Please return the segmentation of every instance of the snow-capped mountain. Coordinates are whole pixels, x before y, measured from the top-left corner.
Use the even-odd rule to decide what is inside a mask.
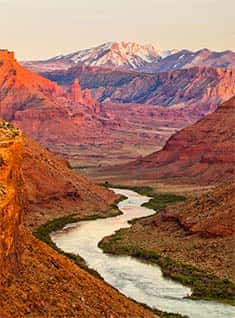
[[[43,61],[37,61],[21,62],[24,66],[36,72],[42,73],[55,71],[56,70],[66,70],[72,67],[83,65],[93,67],[102,67],[127,70],[133,70],[152,73],[181,69],[187,69],[196,66],[231,68],[235,68],[235,53],[231,51],[215,52],[207,49],[203,49],[196,51],[191,51],[186,49],[180,50],[173,49],[171,50],[163,50],[151,45],[141,45],[136,43],[126,42],[109,42],[93,48],[78,51],[74,53],[66,55],[62,55]]]
[[[187,50],[181,50],[177,52],[172,54],[168,54],[165,58],[163,58],[156,63],[154,62],[144,66],[141,70],[153,73],[173,70],[180,69],[186,69],[197,66],[206,67],[216,67],[227,68],[231,69],[235,68],[235,53],[231,51],[215,52],[211,51],[207,49],[201,49],[201,50],[194,52]]]
[[[37,61],[23,62],[23,65],[36,71],[40,71],[41,72],[62,69],[64,70],[74,66],[84,65],[116,68],[129,69],[138,69],[144,67],[149,64],[156,63],[176,50],[168,50],[166,51],[159,49],[152,45],[141,45],[136,43],[124,42],[109,42],[93,48],[84,50],[81,50],[71,54],[58,56],[45,61]]]

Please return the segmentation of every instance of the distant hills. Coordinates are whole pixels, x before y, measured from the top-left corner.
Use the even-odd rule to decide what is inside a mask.
[[[173,49],[167,50],[163,50],[151,45],[141,45],[137,43],[125,42],[109,42],[93,48],[82,50],[66,55],[61,55],[42,61],[28,61],[22,62],[23,65],[37,72],[49,72],[57,70],[66,70],[72,67],[84,65],[90,66],[141,71],[153,73],[172,70],[190,68],[196,66],[231,68],[235,68],[235,53],[231,51],[216,52],[206,49],[202,49],[194,52],[186,49],[180,50]]]
[[[217,110],[196,123],[178,132],[169,139],[161,151],[155,152],[143,158],[125,165],[114,168],[110,168],[109,174],[119,178],[124,178],[127,173],[129,178],[159,182],[162,180],[179,184],[194,184],[201,185],[216,184],[235,180],[234,176],[234,172],[235,159],[234,155],[235,151],[235,130],[234,126],[235,116],[235,96],[228,101],[219,106]]]

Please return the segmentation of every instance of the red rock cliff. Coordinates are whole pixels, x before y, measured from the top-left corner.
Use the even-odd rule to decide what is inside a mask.
[[[21,201],[23,197],[21,194],[22,190],[22,186],[19,166],[21,161],[22,143],[22,139],[20,133],[12,128],[7,126],[6,124],[1,123],[0,130],[0,164],[1,168],[0,173],[0,278],[2,283],[9,279],[14,274],[19,270],[19,262],[21,254],[21,249],[20,238],[22,234],[21,219],[22,208]]]

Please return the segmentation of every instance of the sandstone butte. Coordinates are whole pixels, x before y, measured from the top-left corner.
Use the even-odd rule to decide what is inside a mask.
[[[100,104],[95,101],[91,96],[89,90],[81,90],[76,80],[70,91],[66,91],[54,83],[22,67],[14,58],[14,53],[4,50],[0,50],[0,83],[1,105],[1,111],[3,118],[14,123],[18,127],[23,129],[24,133],[35,139],[46,142],[78,142],[80,141],[89,142],[94,139],[93,132],[97,129],[97,135],[101,135],[102,120],[96,116],[100,109]]]
[[[187,184],[210,185],[234,180],[235,176],[234,165],[235,167],[235,142],[234,138],[235,134],[235,128],[234,124],[235,120],[235,96],[221,105],[214,113],[208,115],[191,126],[187,127],[173,135],[167,142],[163,149],[153,153],[145,157],[125,165],[107,168],[106,170],[96,172],[98,176],[106,176],[112,181],[118,180],[120,182],[125,180],[126,175],[133,180],[144,180],[148,182],[161,182],[179,184]]]
[[[32,236],[29,228],[23,225],[22,220],[25,216],[24,205],[28,202],[30,207],[36,205],[43,206],[48,204],[48,207],[53,206],[53,200],[57,199],[61,208],[69,207],[73,200],[79,204],[79,201],[89,201],[83,206],[92,208],[97,204],[104,207],[114,200],[114,195],[107,190],[93,184],[84,178],[73,175],[66,162],[51,155],[36,144],[24,139],[20,131],[7,124],[2,123],[0,129],[0,156],[1,160],[0,181],[0,226],[1,230],[0,245],[0,318],[22,318],[29,315],[33,317],[108,317],[155,317],[151,312],[128,299],[100,280],[95,278],[81,269],[64,256],[60,255],[49,247]],[[55,170],[61,170],[58,178],[53,181]],[[54,188],[54,193],[48,188],[51,181]],[[37,167],[39,172],[44,174],[36,175]],[[29,209],[28,213],[34,212]],[[59,177],[63,178],[60,182]],[[61,186],[61,190],[57,192]],[[26,187],[26,191],[22,190]]]

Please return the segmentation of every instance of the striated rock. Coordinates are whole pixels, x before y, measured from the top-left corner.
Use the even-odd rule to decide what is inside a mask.
[[[89,88],[92,92],[93,96],[101,102],[106,102],[132,104],[130,103],[161,106],[175,110],[181,109],[181,119],[184,114],[188,116],[192,115],[192,119],[197,115],[197,119],[201,118],[206,114],[214,110],[218,104],[232,97],[235,93],[235,73],[233,69],[204,67],[196,66],[188,69],[166,71],[155,74],[140,73],[131,71],[117,70],[94,67],[83,66],[81,67],[74,67],[65,71],[57,71],[43,74],[48,78],[62,85],[71,86],[75,78],[79,77],[82,88]]]
[[[26,223],[33,225],[45,222],[50,218],[60,217],[67,214],[69,210],[71,214],[75,213],[82,215],[89,213],[94,214],[94,211],[106,211],[116,198],[114,193],[94,183],[74,172],[70,167],[67,161],[53,154],[34,141],[24,138],[22,169],[22,174],[25,185],[26,199],[27,214],[25,218]]]
[[[115,197],[110,191],[92,183],[86,179],[78,176],[70,170],[68,165],[65,161],[55,157],[35,143],[28,140],[23,140],[20,132],[7,123],[1,123],[0,128],[0,154],[1,158],[0,183],[0,296],[0,317],[22,318],[28,315],[39,317],[100,317],[107,313],[117,317],[134,317],[152,318],[156,316],[150,311],[130,300],[100,280],[87,273],[74,263],[64,256],[59,254],[45,244],[37,240],[22,224],[23,201],[39,205],[47,203],[57,209],[56,201],[69,200],[74,200],[77,205],[80,200],[87,200],[86,209],[89,205],[94,210],[89,213],[95,214],[94,207],[99,208],[109,205]],[[21,172],[21,161],[23,165],[23,178],[26,188],[26,196],[24,197],[23,189],[24,185],[20,176]],[[50,219],[52,215],[48,214],[44,221]],[[21,160],[23,150],[23,163]],[[71,210],[66,211],[70,214]]]
[[[22,209],[23,193],[20,167],[22,154],[22,138],[20,132],[1,122],[0,127],[0,207],[0,284],[5,283],[11,279],[14,274],[18,273],[20,266],[20,261],[22,249],[21,248],[22,226],[21,222],[22,218]]]
[[[156,152],[129,164],[109,169],[110,173],[119,174],[124,176],[127,171],[129,176],[133,178],[160,181],[162,180],[171,182],[195,184],[209,184],[220,183],[234,180],[235,176],[234,165],[235,167],[235,142],[234,138],[235,104],[235,97],[223,104],[213,113],[207,116],[193,125],[182,130],[171,137],[161,151]]]
[[[231,236],[235,234],[235,183],[230,184],[223,184],[212,191],[197,198],[189,200],[185,203],[180,205],[175,208],[168,208],[162,217],[162,221],[173,221],[183,228],[188,235],[196,235],[207,238]]]

